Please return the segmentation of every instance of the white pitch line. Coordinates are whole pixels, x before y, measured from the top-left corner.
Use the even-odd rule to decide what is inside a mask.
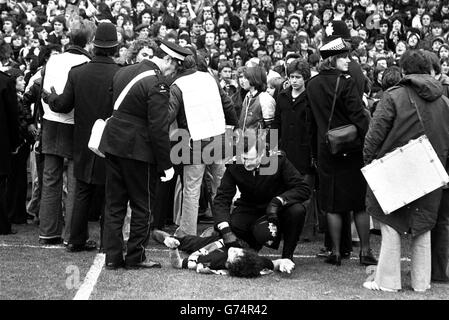
[[[100,253],[96,255],[95,259],[84,280],[83,284],[80,287],[75,296],[72,300],[88,300],[92,292],[105,263],[105,254]]]
[[[13,244],[0,243],[0,247],[13,247],[28,248],[47,249],[65,249],[65,247],[56,245],[38,245],[29,245],[23,244],[19,245]]]
[[[62,249],[65,247],[55,246],[42,246],[22,245],[16,245],[0,244],[0,247],[23,247],[34,248],[55,249]],[[169,252],[169,249],[148,248],[147,247],[146,251],[155,252]],[[306,259],[311,258],[319,258],[314,255],[295,255],[292,257],[297,258],[302,258]],[[262,254],[262,256],[271,257],[280,257],[279,255],[273,254]],[[401,261],[405,261],[409,262],[412,260],[409,258],[401,258]],[[353,260],[357,260],[360,258],[356,257],[352,257],[349,259]]]

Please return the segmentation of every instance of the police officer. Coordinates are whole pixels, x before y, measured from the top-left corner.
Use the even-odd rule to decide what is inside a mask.
[[[173,43],[162,41],[159,47],[155,46],[153,50],[154,56],[147,57],[139,63],[120,69],[113,78],[113,90],[114,112],[105,127],[100,147],[106,156],[106,201],[104,235],[103,235],[107,269],[116,269],[120,267],[133,268],[150,268],[161,267],[160,263],[146,260],[145,249],[148,239],[150,224],[150,190],[155,184],[155,176],[164,173],[160,180],[167,181],[173,177],[174,172],[170,158],[170,150],[168,116],[169,88],[164,77],[174,73],[177,65],[192,52]],[[123,241],[122,230],[129,200],[132,212],[130,234],[125,258],[123,258]]]
[[[220,232],[225,245],[229,247],[243,246],[247,244],[257,251],[266,246],[278,250],[281,236],[284,240],[282,258],[293,260],[293,254],[303,228],[306,210],[303,204],[310,196],[310,188],[301,175],[282,152],[271,152],[267,156],[264,138],[246,131],[244,140],[248,137],[248,143],[245,143],[244,152],[235,158],[236,162],[227,166],[214,200],[214,215],[216,227]],[[231,204],[236,192],[236,186],[241,193],[240,197],[235,201],[235,207],[231,213]]]
[[[349,55],[351,46],[340,37],[328,42],[319,49],[323,60],[320,73],[309,81],[306,89],[312,112],[312,126],[314,139],[312,148],[317,164],[319,183],[318,201],[321,209],[326,212],[329,231],[332,241],[332,252],[326,259],[326,263],[340,265],[344,253],[342,249],[342,227],[344,219],[349,219],[352,210],[360,241],[360,264],[365,265],[375,265],[377,261],[370,250],[369,235],[369,217],[365,211],[365,204],[366,182],[360,170],[363,165],[362,147],[360,146],[350,153],[339,155],[333,155],[329,150],[326,140],[326,135],[328,130],[352,123],[357,128],[358,136],[362,142],[369,126],[369,116],[364,110],[361,97],[351,76],[347,74],[350,61]],[[333,101],[335,101],[334,112],[332,112]]]
[[[17,233],[11,229],[11,225],[8,219],[6,208],[6,186],[7,176],[11,168],[11,153],[16,152],[19,142],[18,111],[15,82],[10,76],[0,71],[0,235],[15,233]]]

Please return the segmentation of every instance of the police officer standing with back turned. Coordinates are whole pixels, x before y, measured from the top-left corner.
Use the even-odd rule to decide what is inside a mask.
[[[164,77],[174,73],[177,65],[192,52],[173,43],[162,41],[159,47],[154,47],[154,57],[148,57],[139,63],[120,69],[113,78],[113,95],[114,111],[112,117],[107,121],[99,148],[106,154],[106,203],[104,233],[103,237],[106,256],[106,269],[115,269],[122,267],[133,269],[138,268],[161,268],[160,263],[146,260],[145,251],[150,229],[150,191],[155,184],[156,177],[160,172],[162,181],[169,181],[173,176],[174,172],[170,158],[170,149],[168,117],[169,88]],[[129,200],[132,212],[130,234],[125,258],[123,258],[123,241],[122,230]]]

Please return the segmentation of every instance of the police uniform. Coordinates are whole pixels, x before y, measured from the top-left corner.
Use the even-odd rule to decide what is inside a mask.
[[[284,240],[282,258],[292,258],[303,227],[305,215],[305,209],[302,203],[310,197],[310,188],[297,170],[282,151],[270,155],[270,159],[264,158],[259,168],[249,171],[245,168],[243,164],[235,163],[228,165],[222,179],[214,201],[216,226],[223,222],[227,222],[237,237],[243,240],[256,250],[260,250],[264,242],[259,241],[259,237],[255,231],[256,226],[266,220],[266,209],[272,199],[278,196],[285,201],[282,211],[279,215],[280,231]],[[235,207],[231,215],[230,206],[236,192],[236,186],[241,193],[240,197],[235,202]],[[279,239],[271,247],[277,249],[279,245]]]
[[[106,254],[106,266],[112,268],[123,265],[123,246],[122,229],[129,199],[132,212],[130,236],[127,245],[127,252],[124,263],[128,266],[136,266],[145,261],[145,249],[148,239],[150,224],[150,193],[154,194],[154,188],[158,173],[171,168],[168,116],[169,88],[158,66],[149,60],[145,60],[140,63],[125,67],[119,70],[113,78],[113,101],[115,102],[122,91],[132,79],[144,72],[153,70],[156,75],[151,75],[135,83],[123,100],[118,109],[114,111],[112,116],[107,122],[102,138],[100,149],[106,154],[106,201],[104,235],[104,247]],[[177,56],[169,49],[178,49],[176,45],[163,42],[161,49],[171,56]]]

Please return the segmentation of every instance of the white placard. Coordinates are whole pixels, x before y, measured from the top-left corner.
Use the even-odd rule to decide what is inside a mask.
[[[424,135],[414,140],[411,140],[408,144],[389,153],[383,157],[360,169],[385,214],[389,214],[398,209],[445,185],[449,182],[449,177],[446,171],[429,141],[427,137]]]

